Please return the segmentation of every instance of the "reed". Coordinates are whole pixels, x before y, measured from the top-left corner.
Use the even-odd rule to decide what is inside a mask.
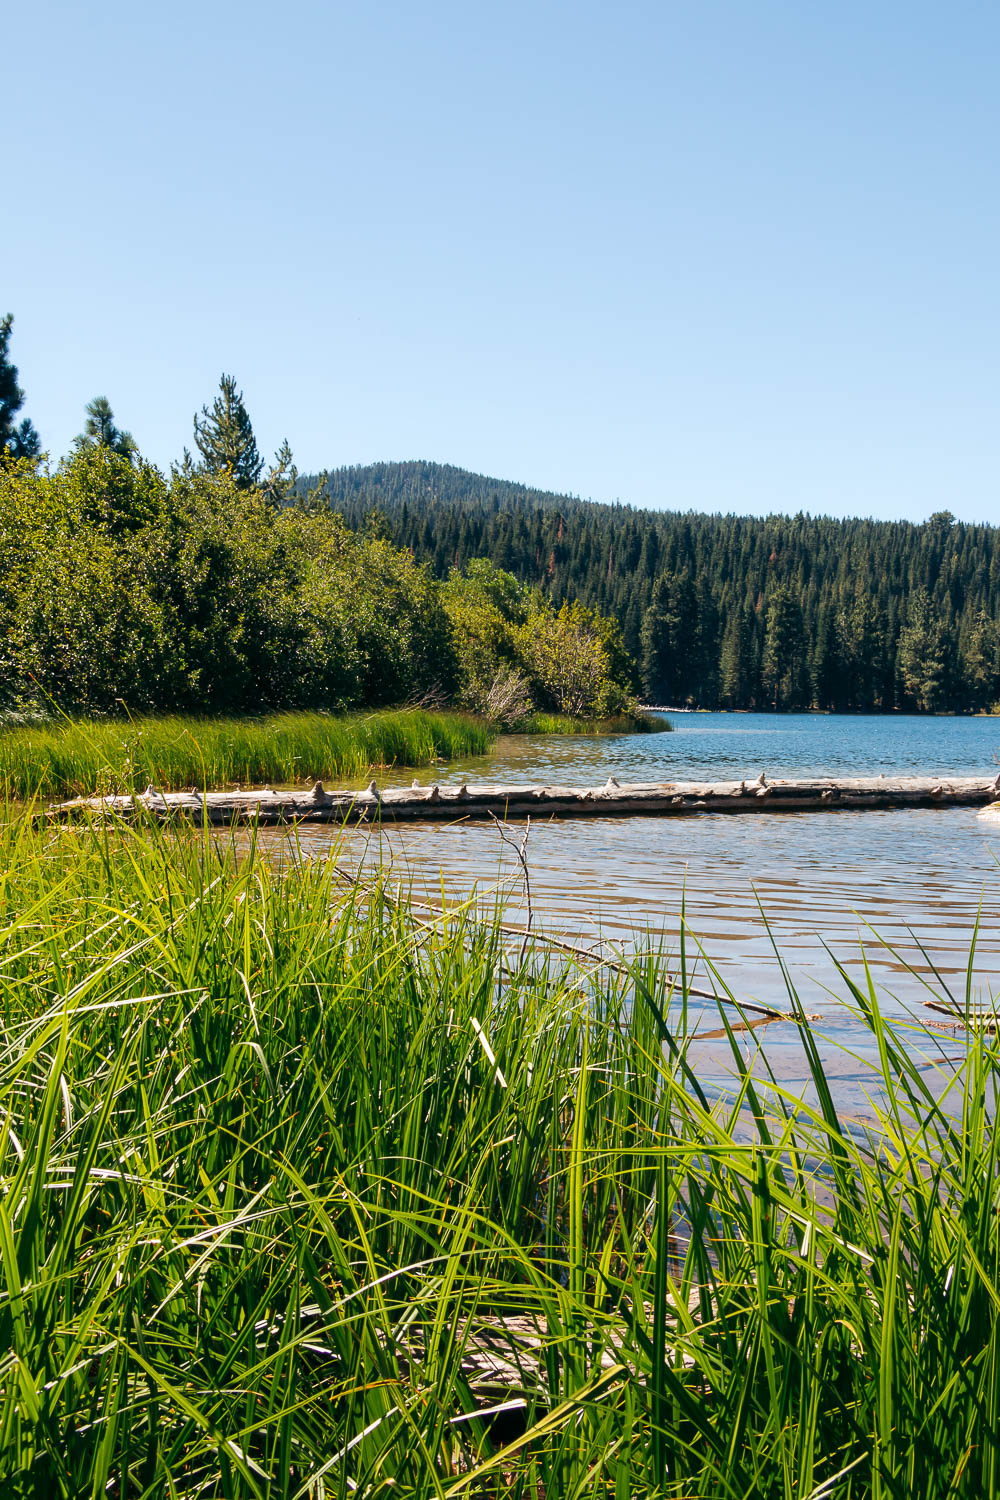
[[[519,724],[514,732],[528,734],[586,735],[596,736],[615,734],[638,734],[670,731],[672,727],[668,720],[641,713],[623,715],[610,718],[596,719],[549,713],[537,712],[531,714]]]
[[[464,906],[424,922],[381,881],[359,886],[328,861],[146,827],[58,829],[9,814],[0,828],[0,1261],[0,1490],[5,1496],[268,1497],[754,1497],[978,1497],[998,1492],[1000,1200],[995,1126],[1000,1054],[995,1040],[951,1040],[934,1076],[867,989],[847,988],[876,1044],[868,1124],[840,1117],[805,1018],[798,1021],[814,1102],[803,1102],[746,1060],[746,1035],[732,1036],[733,1089],[711,1095],[688,1063],[684,988],[653,949],[611,972],[515,943]]]
[[[105,721],[57,721],[0,730],[0,785],[11,797],[49,797],[140,789],[151,783],[165,789],[299,783],[321,777],[361,778],[373,767],[428,765],[438,759],[486,753],[496,739],[491,729],[465,714],[411,710],[390,710],[376,713],[339,716],[317,713],[288,713],[255,719],[162,717]]]

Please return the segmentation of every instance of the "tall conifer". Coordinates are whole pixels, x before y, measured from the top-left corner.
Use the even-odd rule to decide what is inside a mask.
[[[34,459],[38,457],[41,449],[40,438],[32,422],[26,418],[16,425],[15,418],[24,403],[24,393],[18,382],[18,370],[9,357],[9,346],[13,321],[12,314],[6,314],[0,321],[0,456],[6,454],[12,457]]]
[[[131,433],[117,428],[113,412],[107,397],[97,396],[85,407],[87,418],[83,432],[74,440],[74,448],[78,451],[93,448],[103,447],[120,456],[132,460],[138,453],[137,445]]]
[[[258,482],[265,464],[257,445],[249,415],[234,377],[223,373],[220,382],[220,393],[210,407],[203,405],[200,417],[196,414],[194,420],[194,438],[206,469],[212,473],[230,472],[238,489],[252,489]]]

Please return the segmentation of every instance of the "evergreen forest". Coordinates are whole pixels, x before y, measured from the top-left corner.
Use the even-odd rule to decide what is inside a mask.
[[[799,515],[754,517],[640,510],[544,492],[430,463],[416,462],[339,469],[321,477],[330,505],[356,527],[377,511],[391,538],[442,577],[481,556],[547,595],[557,607],[570,598],[617,620],[636,673],[635,685],[653,703],[675,706],[887,712],[986,711],[1000,701],[1000,532],[992,526],[958,522],[944,510],[921,524]]]

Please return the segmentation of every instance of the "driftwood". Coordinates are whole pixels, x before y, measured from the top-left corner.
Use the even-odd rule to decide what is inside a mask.
[[[964,1007],[958,1003],[935,1000],[923,1001],[925,1007],[951,1018],[955,1029],[966,1029],[974,1031],[997,1032],[1000,1028],[1000,1013],[995,1009],[988,1009],[978,1006]]]
[[[414,783],[408,788],[379,788],[373,780],[365,790],[326,790],[319,781],[309,790],[197,791],[163,793],[151,785],[143,794],[74,799],[49,808],[49,816],[59,818],[88,813],[130,817],[147,814],[165,822],[179,818],[219,825],[248,821],[269,824],[289,822],[338,823],[541,817],[673,816],[704,812],[732,813],[966,806],[986,806],[1000,798],[1000,777],[936,777],[768,779],[763,774],[754,781],[623,783],[612,777],[600,788],[516,785]]]

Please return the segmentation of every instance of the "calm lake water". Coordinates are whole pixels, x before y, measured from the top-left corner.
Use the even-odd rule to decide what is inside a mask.
[[[683,905],[689,932],[704,948],[695,982],[712,989],[711,963],[737,996],[787,1007],[788,996],[775,946],[802,1001],[832,1042],[831,1065],[851,1076],[857,1068],[835,1048],[866,1048],[864,1035],[845,1004],[846,988],[838,963],[861,983],[866,956],[887,1014],[933,1016],[920,1003],[936,992],[964,997],[970,943],[979,913],[980,925],[973,987],[977,1003],[989,1004],[1000,987],[1000,823],[972,809],[916,810],[533,821],[528,846],[535,917],[550,932],[622,945],[649,938],[676,954]],[[613,774],[624,781],[836,774],[989,774],[1000,768],[1000,720],[711,714],[678,714],[671,734],[602,737],[507,737],[493,754],[420,774],[422,779],[597,785]],[[389,829],[368,847],[367,858],[391,856],[397,876],[436,903],[472,891],[504,890],[511,920],[524,920],[514,860],[492,826],[461,822]],[[793,1029],[779,1023],[766,1028],[768,1054],[793,1080],[802,1070]],[[322,850],[327,830],[301,830],[306,846]],[[360,836],[352,834],[345,857],[357,857]],[[703,1025],[719,1024],[709,1005]]]

